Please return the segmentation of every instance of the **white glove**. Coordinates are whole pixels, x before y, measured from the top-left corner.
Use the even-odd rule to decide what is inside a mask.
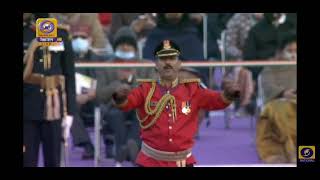
[[[73,116],[71,116],[67,115],[67,116],[63,118],[62,124],[63,132],[63,137],[66,141],[68,139],[70,135],[70,131],[73,121]]]

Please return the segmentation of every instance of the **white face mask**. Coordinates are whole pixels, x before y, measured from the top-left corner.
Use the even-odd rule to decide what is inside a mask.
[[[88,52],[90,44],[89,46],[89,41],[88,39],[84,39],[79,37],[77,38],[72,40],[72,44],[73,50],[77,53],[84,53]]]
[[[286,14],[281,14],[281,17],[277,20],[272,23],[276,26],[282,25],[281,24],[285,23],[286,19]]]
[[[116,50],[115,55],[117,57],[121,59],[128,60],[135,58],[135,53],[133,52],[125,52],[120,50]]]
[[[283,55],[284,59],[287,60],[297,60],[297,53],[291,53],[287,51],[285,51]]]
[[[278,24],[283,24],[286,20],[286,15],[284,14],[282,14],[278,21]]]

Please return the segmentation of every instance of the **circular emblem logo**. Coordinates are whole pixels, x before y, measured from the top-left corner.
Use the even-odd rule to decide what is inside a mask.
[[[301,153],[302,156],[306,158],[310,158],[313,154],[313,152],[311,148],[303,148],[300,153]]]
[[[40,26],[40,31],[43,33],[48,34],[52,32],[53,32],[54,28],[55,28],[53,23],[50,21],[46,20],[42,22],[41,21],[39,28]]]

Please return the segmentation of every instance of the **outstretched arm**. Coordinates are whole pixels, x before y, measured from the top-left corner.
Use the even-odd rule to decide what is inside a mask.
[[[208,110],[218,110],[223,109],[230,105],[235,99],[239,98],[240,94],[240,89],[238,85],[234,82],[233,81],[225,80],[223,83],[223,92],[219,92],[209,89],[203,88],[199,88],[199,93],[198,91],[199,97],[199,108],[202,108]]]
[[[142,105],[144,101],[144,99],[142,91],[142,86],[137,87],[133,89],[127,84],[122,84],[118,86],[112,96],[113,101],[115,106],[119,108],[124,111],[128,111],[136,108]]]

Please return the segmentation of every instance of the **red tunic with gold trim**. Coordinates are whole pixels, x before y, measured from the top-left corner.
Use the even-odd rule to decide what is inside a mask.
[[[157,120],[150,128],[144,129],[142,127],[140,134],[142,141],[151,147],[158,150],[172,152],[183,151],[193,147],[194,143],[194,137],[197,131],[198,125],[198,112],[200,109],[211,110],[218,110],[226,108],[230,103],[223,97],[222,93],[210,89],[206,89],[200,86],[198,82],[180,83],[172,88],[166,88],[162,86],[157,81],[154,93],[151,99],[150,105],[153,109],[164,94],[169,93],[175,97],[176,107],[176,118],[173,118],[173,113],[168,103]],[[126,103],[121,105],[120,109],[127,111],[137,108],[137,112],[140,119],[147,116],[144,106],[148,94],[151,88],[152,84],[151,82],[144,82],[132,90],[129,94]],[[162,161],[151,158],[140,151],[137,157],[136,163],[143,166],[170,167],[178,167],[175,161]],[[192,155],[186,159],[186,164],[193,164],[197,162]],[[148,124],[154,116],[150,116],[143,124]]]

